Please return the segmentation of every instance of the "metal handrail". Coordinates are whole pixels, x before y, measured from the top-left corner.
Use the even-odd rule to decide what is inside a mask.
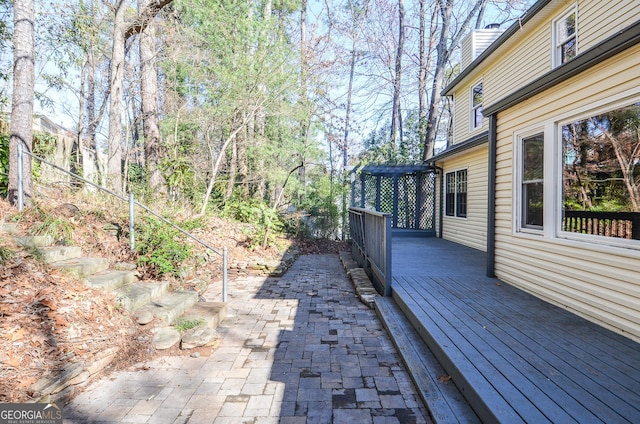
[[[226,247],[223,247],[222,251],[214,248],[207,243],[173,223],[147,206],[135,200],[133,193],[129,193],[129,198],[120,195],[108,189],[60,167],[30,152],[23,149],[23,145],[19,142],[18,147],[18,164],[17,168],[18,178],[18,208],[21,212],[24,207],[23,172],[23,153],[39,161],[73,177],[123,201],[129,203],[130,244],[133,251],[135,247],[135,240],[134,223],[135,219],[134,208],[134,204],[145,210],[191,239],[222,257],[223,261],[223,278],[222,299],[223,303],[227,301],[228,274],[228,252]]]

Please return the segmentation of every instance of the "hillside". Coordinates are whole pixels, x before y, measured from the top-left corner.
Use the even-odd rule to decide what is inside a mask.
[[[39,394],[31,387],[43,376],[54,374],[70,363],[85,361],[100,362],[107,352],[118,352],[108,369],[127,367],[157,354],[148,343],[150,329],[135,323],[130,315],[117,305],[114,295],[88,288],[82,280],[50,268],[39,260],[37,251],[20,247],[11,235],[0,232],[0,402],[21,402],[39,399]],[[107,257],[111,262],[135,263],[139,256],[130,250],[128,236],[122,228],[128,228],[126,216],[118,216],[110,205],[94,206],[77,199],[53,199],[46,204],[19,213],[4,200],[0,200],[0,221],[17,224],[17,235],[33,234],[41,223],[49,217],[49,232],[53,223],[73,231],[68,242],[80,246],[84,252],[97,256]],[[342,243],[291,239],[280,235],[270,248],[250,247],[248,225],[215,217],[208,217],[201,227],[193,228],[192,233],[216,248],[226,247],[229,252],[229,279],[240,273],[257,272],[271,272],[284,256],[294,258],[300,253],[336,252],[344,247]],[[175,288],[202,292],[211,284],[221,284],[221,260],[198,245],[192,245],[192,256],[175,275],[162,275]],[[156,266],[137,266],[138,278],[156,278],[158,271]]]

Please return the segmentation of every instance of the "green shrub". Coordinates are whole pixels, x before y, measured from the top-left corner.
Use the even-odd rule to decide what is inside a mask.
[[[225,205],[223,209],[223,216],[245,223],[252,225],[252,228],[245,230],[249,240],[250,248],[252,249],[260,245],[264,248],[270,245],[275,241],[275,237],[283,230],[284,225],[277,210],[268,206],[265,202],[237,197],[232,197]]]
[[[180,320],[174,324],[174,326],[178,331],[182,333],[186,331],[197,327],[204,324],[203,320],[196,319],[192,320],[180,319],[182,320]]]
[[[72,242],[73,237],[74,225],[64,219],[55,217],[51,215],[47,215],[42,222],[35,225],[31,230],[34,235],[43,235],[48,236],[57,242],[61,242],[66,245]]]
[[[139,254],[138,259],[138,264],[144,266],[150,266],[154,269],[158,276],[167,275],[177,275],[180,264],[189,258],[191,254],[191,247],[185,243],[180,232],[162,222],[155,218],[146,217],[141,220],[141,225],[136,228],[136,250]]]
[[[11,249],[8,247],[4,246],[0,246],[0,263],[3,262],[9,261],[15,257],[15,252]]]

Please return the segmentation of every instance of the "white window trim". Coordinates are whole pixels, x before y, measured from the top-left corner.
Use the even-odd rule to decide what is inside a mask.
[[[547,121],[534,123],[513,133],[513,153],[512,164],[513,168],[512,189],[512,237],[536,240],[540,240],[542,236],[547,241],[558,245],[572,248],[589,249],[589,251],[618,254],[626,257],[640,259],[640,243],[636,240],[626,240],[582,234],[561,231],[562,200],[563,196],[562,185],[562,136],[561,131],[562,125],[629,105],[640,101],[640,88],[635,87],[576,108],[568,112],[559,114]],[[526,229],[519,231],[521,219],[520,207],[522,199],[518,185],[520,180],[520,149],[519,140],[543,132],[545,137],[544,190],[544,228],[543,232]]]
[[[557,162],[554,166],[554,196],[553,221],[554,231],[552,235],[556,239],[588,243],[593,245],[597,245],[640,250],[640,242],[636,240],[631,240],[570,232],[563,231],[559,217],[562,217],[563,193],[562,168],[563,164],[562,126],[569,123],[584,119],[640,102],[640,95],[636,88],[594,103],[562,116],[558,117],[554,125],[554,135],[555,145],[553,151],[557,158]]]
[[[444,172],[444,202],[445,208],[443,218],[447,219],[468,220],[469,214],[469,171],[468,167],[461,167],[459,168],[451,169]],[[466,187],[467,203],[466,216],[462,217],[457,215],[457,173],[460,171],[466,171]],[[454,197],[454,215],[446,215],[447,189],[447,175],[452,173],[455,174],[455,178],[456,190]]]
[[[479,107],[483,107],[484,103],[484,85],[482,79],[472,84],[469,93],[469,105],[470,109],[469,116],[469,132],[472,133],[477,131],[483,128],[485,123],[484,117],[482,124],[478,126],[475,126],[475,111],[477,107],[474,107],[474,90],[477,86],[482,84],[483,96],[483,101]]]
[[[545,125],[539,124],[514,133],[514,143],[513,168],[514,172],[513,185],[513,206],[512,215],[514,218],[512,223],[513,227],[512,230],[514,234],[531,235],[538,237],[545,235],[549,232],[550,222],[554,219],[548,215],[553,212],[553,208],[547,207],[553,203],[553,197],[549,196],[548,182],[551,177],[550,173],[553,169],[553,165],[547,162],[554,160],[549,151],[554,149],[549,149],[549,140],[552,140],[553,130],[549,131],[549,125]],[[544,140],[544,167],[543,182],[544,192],[543,197],[544,201],[543,216],[543,220],[544,224],[542,228],[526,227],[522,225],[523,207],[522,209],[523,195],[522,191],[523,175],[522,158],[523,153],[522,144],[523,140],[542,133]]]
[[[555,68],[563,64],[561,58],[561,54],[558,48],[560,40],[558,40],[557,27],[558,22],[566,18],[573,13],[575,13],[575,42],[576,56],[579,52],[578,38],[579,34],[578,9],[576,2],[552,21],[552,38],[551,42],[552,68]]]

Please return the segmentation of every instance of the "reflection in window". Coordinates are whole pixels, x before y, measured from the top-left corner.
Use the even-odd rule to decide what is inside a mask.
[[[563,162],[562,178],[563,204],[563,218],[562,227],[565,231],[619,238],[640,239],[640,102],[599,115],[567,124],[562,126]]]
[[[482,115],[483,107],[483,85],[484,84],[480,83],[474,87],[472,91],[472,128],[475,129],[481,127],[483,122],[483,113]]]
[[[445,183],[446,187],[445,212],[446,216],[467,217],[467,169],[447,173]]]
[[[542,133],[522,140],[522,211],[522,219],[521,226],[524,228],[532,228],[541,229],[543,225],[543,210],[544,144],[544,138]]]
[[[574,10],[556,21],[554,26],[555,36],[555,62],[556,66],[563,64],[576,56],[577,52],[576,36],[577,32],[576,21],[576,12]]]

